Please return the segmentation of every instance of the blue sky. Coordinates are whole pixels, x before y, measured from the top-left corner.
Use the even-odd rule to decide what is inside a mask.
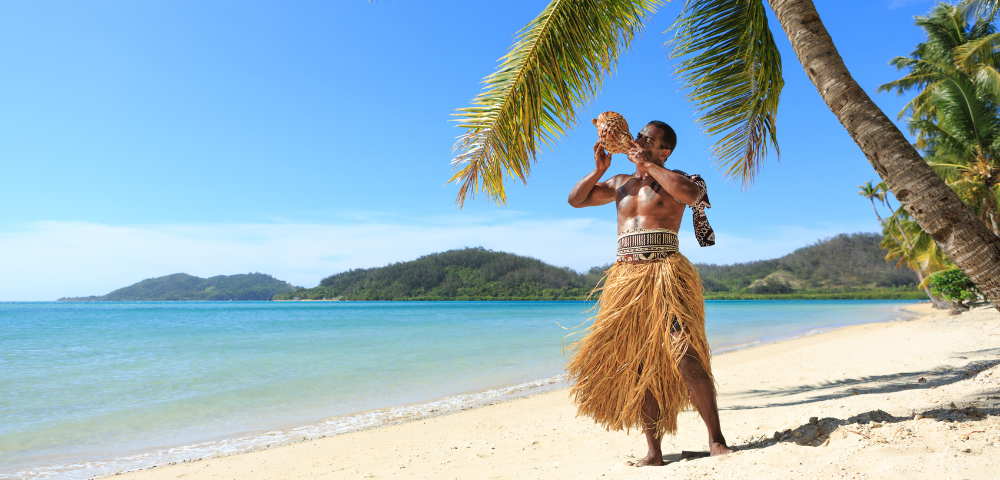
[[[777,120],[781,157],[770,156],[757,183],[748,191],[722,178],[707,152],[714,141],[701,133],[663,46],[683,1],[663,6],[569,135],[538,158],[527,186],[510,183],[508,206],[501,209],[478,198],[459,211],[454,202],[457,186],[447,184],[456,129],[449,114],[470,101],[511,43],[514,34],[541,11],[546,1],[465,2],[457,1],[148,1],[40,2],[11,0],[0,5],[0,205],[0,300],[50,300],[63,296],[99,295],[147,278],[180,272],[203,276],[261,271],[298,285],[313,286],[325,276],[352,268],[380,266],[448,249],[474,245],[521,254],[582,270],[614,259],[614,206],[574,210],[564,201],[571,186],[594,167],[591,149],[597,133],[588,120],[606,109],[622,112],[635,132],[649,119],[665,120],[676,129],[680,141],[668,165],[706,176],[713,208],[707,212],[719,239],[716,247],[698,248],[686,218],[681,230],[682,249],[694,262],[729,263],[773,258],[834,234],[878,229],[869,203],[857,194],[857,185],[878,177],[810,84],[776,21],[771,22],[782,55],[786,83]],[[923,39],[912,18],[930,11],[932,1],[849,0],[818,3],[819,12],[855,79],[893,119],[906,99],[874,92],[877,85],[902,76],[886,63],[895,55],[906,55]],[[608,175],[633,171],[624,156],[615,155]]]

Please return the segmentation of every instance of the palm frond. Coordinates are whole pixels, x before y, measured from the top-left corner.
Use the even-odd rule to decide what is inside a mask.
[[[972,154],[969,150],[969,144],[961,140],[952,136],[951,132],[942,128],[930,120],[919,119],[915,119],[910,122],[911,131],[918,132],[918,138],[916,143],[918,148],[926,148],[943,147],[961,155],[968,156]]]
[[[978,88],[984,93],[989,95],[994,102],[1000,101],[1000,73],[995,66],[981,65],[974,68],[971,78]]]
[[[959,173],[957,169],[962,167],[959,165],[939,163],[929,163],[934,172],[944,180],[949,183],[958,177]]]
[[[457,109],[458,126],[466,132],[459,136],[454,148],[457,153],[452,161],[455,173],[449,181],[462,183],[456,201],[462,207],[467,196],[482,192],[499,205],[506,204],[505,179],[513,175],[525,183],[540,143],[550,146],[577,122],[577,110],[597,93],[604,77],[615,70],[619,56],[642,27],[646,16],[654,12],[662,0],[552,0],[539,16],[522,29],[495,72],[483,79],[484,90],[471,101],[473,106]]]
[[[892,62],[900,71],[908,67],[911,71],[907,75],[900,79],[880,85],[876,90],[878,92],[890,92],[895,90],[897,95],[901,95],[912,89],[919,88],[923,89],[936,80],[942,75],[954,69],[955,68],[945,62],[936,62],[920,59],[911,59],[903,57],[895,57],[901,61]]]
[[[968,24],[961,9],[955,6],[940,3],[928,16],[915,16],[915,25],[923,29],[928,36],[927,47],[939,48],[941,53],[947,55],[956,47],[968,41],[967,33],[965,28]]]
[[[975,65],[984,65],[996,68],[1000,63],[1000,33],[993,33],[980,38],[971,40],[967,43],[957,46],[954,50],[955,57],[954,60],[955,64],[960,66],[967,72],[971,72]]]
[[[962,140],[968,144],[982,151],[991,144],[996,135],[997,125],[996,115],[989,106],[980,96],[975,85],[968,77],[956,75],[941,84],[935,93],[941,99],[939,107],[940,115],[939,126],[948,131],[952,137]]]
[[[984,22],[991,23],[1000,11],[1000,1],[996,0],[966,0],[961,2],[958,6],[965,16],[967,23],[975,23],[977,19]]]
[[[760,0],[688,0],[681,15],[675,23],[676,35],[669,43],[673,48],[673,58],[683,58],[676,70],[689,91],[688,97],[702,114],[699,119],[709,135],[725,134],[713,147],[715,159],[729,177],[737,179],[746,187],[752,183],[762,165],[769,144],[779,154],[775,123],[779,96],[783,85],[780,56],[768,26],[765,8]]]

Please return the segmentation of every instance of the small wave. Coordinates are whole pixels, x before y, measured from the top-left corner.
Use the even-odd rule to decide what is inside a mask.
[[[567,381],[567,374],[552,377],[500,388],[451,396],[425,403],[385,408],[329,418],[321,422],[285,430],[273,431],[218,441],[193,444],[138,454],[121,456],[109,461],[94,461],[29,469],[9,474],[0,474],[2,480],[29,480],[55,478],[68,480],[87,479],[110,476],[120,472],[138,470],[248,452],[298,442],[451,413],[496,402],[530,395],[565,385]]]
[[[712,354],[715,355],[730,352],[751,348],[762,345],[763,341],[759,339],[751,341],[732,345],[726,345],[716,348],[712,349]]]

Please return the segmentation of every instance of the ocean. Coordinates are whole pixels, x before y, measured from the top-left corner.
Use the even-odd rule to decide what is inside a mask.
[[[565,336],[587,322],[587,302],[160,302],[108,303],[0,302],[0,479],[82,479],[155,465],[333,434],[457,410],[507,398],[565,386],[563,346],[577,337]],[[707,301],[707,333],[714,353],[818,333],[847,325],[905,319],[909,315],[899,309],[909,301],[847,300],[794,300],[786,301]]]

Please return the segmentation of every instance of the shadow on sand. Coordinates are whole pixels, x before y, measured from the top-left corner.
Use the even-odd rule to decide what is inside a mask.
[[[808,423],[767,436],[757,438],[737,439],[730,447],[735,451],[753,450],[770,447],[780,443],[793,443],[804,446],[823,446],[829,443],[831,434],[843,427],[841,431],[862,436],[880,442],[885,442],[884,438],[872,434],[872,429],[885,428],[881,432],[893,431],[892,440],[900,433],[906,436],[905,429],[894,429],[893,424],[922,418],[959,423],[1000,416],[1000,389],[978,391],[975,395],[992,401],[990,407],[968,406],[960,409],[954,402],[967,405],[976,398],[955,398],[949,408],[938,408],[914,412],[904,417],[895,416],[881,410],[873,410],[843,419],[833,417],[811,418]],[[973,377],[980,372],[1000,364],[1000,360],[971,361],[960,368],[947,368],[844,380],[817,385],[806,385],[774,390],[753,390],[737,393],[746,396],[781,398],[812,392],[820,393],[807,399],[783,402],[777,401],[761,406],[733,406],[724,410],[751,409],[805,404],[861,394],[876,394],[918,389],[928,389],[950,384]],[[665,464],[708,457],[708,452],[685,452],[670,454],[664,453]],[[1000,356],[1000,348],[969,352],[959,352],[951,358],[965,359],[969,356],[991,355]]]
[[[736,396],[751,396],[757,398],[772,398],[776,400],[769,403],[755,406],[735,405],[721,410],[742,410],[799,405],[863,394],[880,394],[909,390],[934,388],[955,383],[973,376],[1000,363],[996,360],[976,360],[957,368],[943,367],[931,370],[909,372],[878,376],[872,376],[821,383],[817,385],[806,385],[770,390],[749,390],[732,394]],[[1000,356],[1000,347],[970,352],[959,352],[951,357],[959,360],[966,359],[970,356]],[[785,401],[779,401],[784,397],[790,397],[811,392],[817,393],[809,398]]]

